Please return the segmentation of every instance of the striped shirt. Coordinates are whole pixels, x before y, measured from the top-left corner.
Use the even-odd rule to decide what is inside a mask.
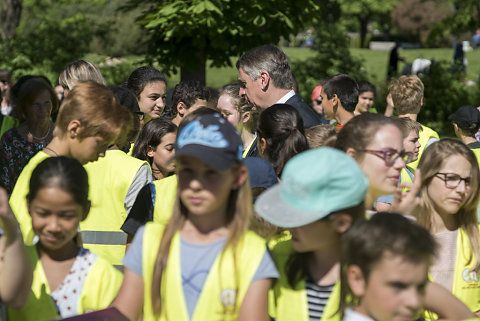
[[[335,285],[324,286],[320,286],[314,283],[307,279],[306,282],[306,289],[308,305],[309,315],[309,320],[311,321],[315,320],[316,321],[320,320],[323,314],[323,312],[333,289]]]

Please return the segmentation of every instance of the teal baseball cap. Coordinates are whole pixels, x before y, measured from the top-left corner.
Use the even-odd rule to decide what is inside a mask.
[[[281,182],[262,193],[255,203],[255,210],[265,220],[277,226],[285,228],[293,228],[303,226],[321,219],[334,212],[359,205],[364,199],[368,188],[368,180],[353,158],[341,151],[328,147],[322,147],[300,153],[287,162],[282,174]]]

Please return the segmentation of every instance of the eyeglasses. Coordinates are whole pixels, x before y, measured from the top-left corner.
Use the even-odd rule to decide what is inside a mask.
[[[400,152],[394,149],[378,150],[373,150],[365,149],[363,150],[359,150],[361,151],[369,153],[374,155],[384,160],[386,166],[392,166],[398,158],[400,158],[406,163],[404,164],[410,163],[413,157],[413,153],[409,152],[405,152],[404,150],[400,151]]]
[[[315,100],[316,103],[320,105],[321,103],[322,105],[322,100],[323,99],[319,98]]]
[[[456,174],[452,173],[442,173],[438,172],[434,176],[444,181],[446,187],[452,189],[453,189],[459,186],[461,181],[464,181],[465,185],[466,188],[470,187],[471,182],[471,178],[470,177],[464,178]]]
[[[6,84],[9,82],[6,80],[0,80],[0,82],[4,83],[2,84]]]
[[[144,120],[145,116],[145,112],[140,111],[136,111],[133,113],[137,115],[139,120],[141,121]]]

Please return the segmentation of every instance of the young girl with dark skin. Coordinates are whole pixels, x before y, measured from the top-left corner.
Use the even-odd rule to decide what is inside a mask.
[[[138,319],[143,309],[143,320],[267,320],[267,293],[272,280],[277,274],[272,261],[266,249],[265,241],[256,234],[247,231],[252,213],[252,204],[247,170],[241,162],[242,141],[235,128],[218,114],[199,116],[180,130],[176,143],[176,153],[178,184],[177,199],[172,218],[166,226],[150,222],[138,231],[124,260],[125,276],[123,284],[113,305],[132,320]],[[198,277],[203,280],[193,280],[193,276]]]
[[[39,240],[37,244],[28,247],[28,253],[34,268],[34,276],[30,296],[26,305],[21,309],[8,309],[9,320],[47,320],[71,316],[105,308],[111,303],[121,283],[122,275],[112,266],[101,258],[78,245],[78,231],[79,223],[87,217],[90,207],[90,203],[88,199],[88,177],[86,171],[77,160],[65,157],[53,157],[45,160],[36,167],[31,176],[27,198],[28,210],[31,216],[33,229]]]

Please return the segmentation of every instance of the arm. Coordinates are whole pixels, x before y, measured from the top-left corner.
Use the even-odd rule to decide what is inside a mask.
[[[465,304],[457,298],[449,291],[436,283],[432,282],[428,282],[426,289],[426,293],[425,308],[437,314],[439,320],[443,319],[456,320],[463,320],[467,319],[474,318],[473,314]]]
[[[30,292],[30,288],[32,283],[33,273],[33,269],[26,250],[18,223],[13,213],[10,208],[5,190],[0,189],[0,226],[3,230],[3,235],[0,239],[0,299],[7,305],[19,309],[27,302]]]
[[[144,285],[142,276],[141,276],[125,267],[124,272],[124,279],[116,298],[115,299],[112,304],[112,306],[116,307],[120,312],[126,316],[131,320],[138,320],[142,310],[144,301]]]
[[[239,321],[264,321],[269,320],[268,311],[268,292],[271,285],[271,279],[259,279],[251,283],[246,293],[239,312]]]
[[[384,115],[388,117],[391,117],[393,114],[394,107],[392,98],[390,93],[389,93],[386,98],[387,105],[385,111]]]

